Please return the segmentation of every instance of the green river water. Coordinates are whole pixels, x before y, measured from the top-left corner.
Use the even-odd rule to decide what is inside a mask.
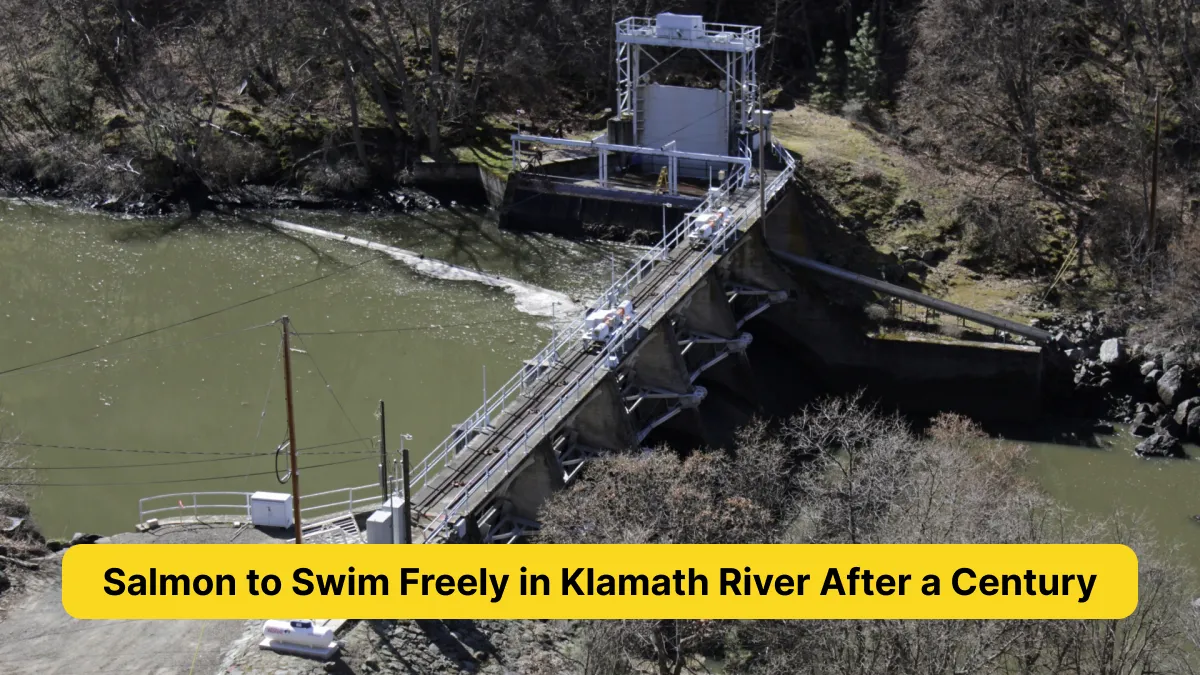
[[[130,529],[138,518],[138,498],[170,492],[286,490],[275,481],[272,451],[286,435],[278,327],[260,327],[288,313],[301,333],[404,328],[396,331],[305,336],[294,355],[298,446],[308,448],[377,434],[376,403],[385,399],[390,445],[406,432],[416,462],[483,399],[482,367],[492,387],[502,383],[549,337],[551,319],[521,311],[546,299],[520,296],[474,282],[430,278],[391,258],[345,269],[377,255],[336,241],[280,234],[255,225],[207,217],[172,229],[170,221],[121,219],[12,200],[0,203],[0,372],[201,315],[334,272],[331,277],[184,325],[65,359],[0,375],[0,426],[25,443],[181,453],[261,453],[254,457],[96,451],[20,446],[40,469],[32,506],[39,523],[51,538],[79,531],[106,533]],[[384,242],[449,262],[588,299],[608,285],[612,264],[637,254],[628,248],[498,232],[485,215],[465,213],[376,217],[289,213],[283,219]],[[1060,442],[1031,442],[1034,474],[1046,491],[1082,513],[1104,515],[1115,510],[1143,514],[1158,534],[1200,577],[1200,525],[1190,518],[1200,512],[1200,461],[1149,462],[1131,456],[1132,440],[1120,433],[1087,448]],[[378,478],[375,460],[366,442],[316,449],[301,460],[303,492],[371,483]]]
[[[125,220],[42,205],[0,201],[0,372],[194,317],[335,272],[334,276],[184,325],[66,359],[0,375],[0,402],[6,434],[26,443],[165,452],[113,452],[20,446],[40,469],[32,508],[48,537],[70,536],[75,531],[109,533],[133,528],[141,496],[196,491],[288,490],[275,481],[273,450],[286,436],[279,328],[264,325],[287,313],[300,333],[405,328],[392,332],[305,336],[293,354],[297,446],[303,449],[377,434],[376,402],[386,401],[388,435],[394,449],[405,432],[416,463],[483,399],[483,367],[493,388],[503,383],[549,337],[551,319],[520,312],[511,293],[478,283],[429,278],[390,258],[347,269],[378,254],[338,242],[282,235],[262,227],[213,218],[189,222],[171,231],[166,220]],[[612,257],[629,258],[630,249],[500,233],[480,215],[444,213],[417,217],[355,218],[287,213],[283,218],[386,242],[436,258],[590,298],[608,284]],[[377,463],[366,441],[317,449],[301,460],[301,484],[305,493],[377,481]],[[166,453],[266,453],[251,458]]]

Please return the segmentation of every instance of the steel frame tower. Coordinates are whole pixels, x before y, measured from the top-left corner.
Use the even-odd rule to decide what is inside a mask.
[[[649,74],[684,49],[696,49],[723,74],[729,125],[731,132],[729,154],[746,155],[750,150],[746,141],[755,123],[753,112],[756,108],[758,91],[756,53],[761,43],[761,28],[754,26],[700,22],[698,17],[661,14],[653,18],[629,17],[616,23],[617,57],[617,114],[619,118],[632,120],[633,145],[640,145],[643,139],[645,113],[639,89],[649,82]],[[645,50],[646,46],[675,48],[674,52],[659,61]],[[643,72],[641,61],[643,55],[655,64]],[[716,59],[709,52],[724,52],[724,65]]]

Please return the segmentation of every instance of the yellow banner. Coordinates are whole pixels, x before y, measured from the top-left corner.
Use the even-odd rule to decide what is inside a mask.
[[[1138,597],[1138,564],[1135,552],[1123,545],[271,545],[150,545],[81,545],[68,550],[63,561],[63,606],[73,617],[91,619],[411,618],[676,619],[884,618],[999,619],[1123,618],[1134,612]]]

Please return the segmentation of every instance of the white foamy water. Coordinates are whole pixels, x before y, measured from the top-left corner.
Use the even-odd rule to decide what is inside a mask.
[[[429,258],[415,252],[352,236],[272,218],[271,224],[281,229],[306,234],[382,252],[405,264],[418,273],[444,280],[473,282],[503,289],[514,297],[515,308],[520,312],[539,317],[555,317],[559,320],[579,314],[583,309],[566,294],[506,277],[473,270],[435,259]]]

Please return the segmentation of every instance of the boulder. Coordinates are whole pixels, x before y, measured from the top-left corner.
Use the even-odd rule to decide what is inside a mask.
[[[1144,411],[1139,407],[1138,413],[1134,414],[1132,424],[1153,424],[1158,422],[1158,417],[1151,408],[1146,407]]]
[[[1185,353],[1180,350],[1174,349],[1167,352],[1162,358],[1162,370],[1167,371],[1177,365],[1182,367],[1186,365],[1187,357]]]
[[[1129,431],[1132,436],[1140,438],[1146,438],[1154,434],[1156,430],[1153,426],[1144,424],[1139,424],[1133,423],[1130,427]]]
[[[1187,436],[1192,441],[1200,443],[1200,405],[1190,409],[1187,417],[1183,425]]]
[[[1124,341],[1120,338],[1110,338],[1102,342],[1099,351],[1099,362],[1110,367],[1119,365],[1124,362],[1126,355],[1126,351]]]
[[[80,533],[75,533],[69,543],[70,546],[74,546],[84,544],[92,544],[101,538],[101,535]]]
[[[1155,360],[1147,360],[1142,363],[1139,369],[1139,371],[1142,376],[1146,376],[1159,367]]]
[[[1164,433],[1173,437],[1181,439],[1185,437],[1185,430],[1183,425],[1176,422],[1172,415],[1164,415],[1159,418],[1156,431]]]
[[[1162,370],[1154,369],[1144,377],[1144,383],[1148,390],[1152,391],[1156,391],[1157,382],[1162,375]]]
[[[1136,454],[1143,457],[1160,457],[1183,458],[1187,456],[1179,440],[1171,436],[1160,433],[1155,433],[1137,445],[1135,449]]]
[[[1168,406],[1173,406],[1183,399],[1187,393],[1184,373],[1182,365],[1174,365],[1159,378],[1156,384],[1158,394],[1161,401]]]
[[[1200,397],[1192,397],[1179,403],[1173,416],[1176,423],[1180,425],[1185,425],[1190,411],[1195,408],[1200,407]]]

